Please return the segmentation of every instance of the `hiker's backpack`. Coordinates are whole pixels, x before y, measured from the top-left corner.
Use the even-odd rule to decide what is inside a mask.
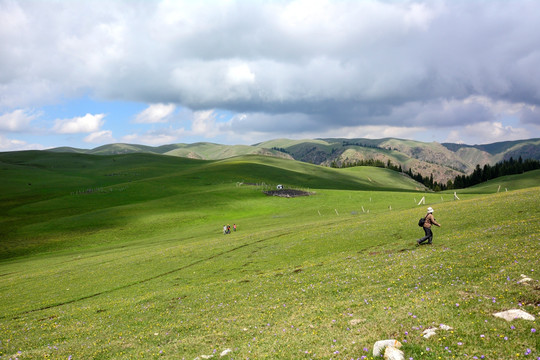
[[[420,218],[418,222],[418,226],[423,227],[426,220],[426,217],[421,217],[423,218]]]

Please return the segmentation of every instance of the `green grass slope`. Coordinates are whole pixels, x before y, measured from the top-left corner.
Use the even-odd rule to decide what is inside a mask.
[[[167,155],[180,156],[189,156],[202,159],[213,160],[226,158],[241,155],[252,153],[255,150],[251,147],[246,145],[239,145],[233,146],[210,143],[196,143],[192,144],[182,144],[178,148],[168,152]]]
[[[0,265],[0,352],[1,358],[112,359],[190,359],[209,357],[228,359],[372,359],[371,350],[376,340],[392,338],[402,342],[406,359],[506,359],[539,357],[538,320],[505,322],[492,314],[515,307],[537,316],[540,303],[538,256],[540,249],[540,187],[491,194],[463,193],[459,202],[450,194],[418,193],[380,169],[327,169],[297,162],[248,156],[220,161],[201,161],[145,154],[104,157],[28,152],[0,155],[0,170],[9,187],[1,191],[2,229],[9,228],[7,243],[2,235],[3,255]],[[310,182],[316,195],[289,199],[261,195],[266,185],[249,185],[241,179],[262,179],[266,184],[283,179],[298,187]],[[427,206],[432,206],[442,227],[436,229],[433,246],[415,247],[413,242],[424,232],[415,224]],[[425,329],[443,324],[453,327],[428,339],[422,336]],[[238,224],[238,231],[224,236],[221,229],[225,223]],[[527,284],[518,283],[522,273],[533,279]],[[403,191],[383,191],[384,187],[403,186]],[[426,206],[417,207],[418,198],[425,195]],[[91,191],[76,191],[86,185]]]
[[[192,358],[232,349],[231,358],[356,358],[370,355],[372,344],[379,339],[397,338],[404,344],[403,351],[414,359],[462,358],[466,355],[489,358],[515,358],[528,354],[537,357],[537,323],[521,320],[508,323],[493,316],[495,312],[518,307],[534,314],[538,294],[534,287],[516,283],[522,274],[536,268],[538,226],[528,227],[518,235],[513,229],[534,220],[535,204],[529,201],[531,191],[486,200],[438,205],[436,215],[445,228],[436,229],[435,246],[415,249],[409,240],[419,233],[402,219],[415,219],[412,210],[355,218],[348,216],[328,216],[316,226],[289,225],[269,229],[240,227],[238,233],[191,238],[164,239],[134,246],[97,249],[2,263],[3,276],[0,280],[3,307],[1,329],[4,356],[69,358]],[[451,326],[454,330],[441,332],[429,340],[422,337],[423,330],[442,323]],[[465,224],[461,221],[470,211],[493,220],[480,228],[472,221]],[[389,229],[378,226],[383,219],[397,224]],[[495,209],[502,203],[509,208],[501,214]],[[471,253],[483,253],[471,263]],[[521,216],[511,214],[520,208]]]
[[[267,149],[267,148],[244,145],[223,145],[211,143],[196,143],[192,144],[179,144],[173,149],[163,154],[167,155],[184,157],[207,160],[217,160],[246,155],[260,155],[275,156],[285,158],[290,158],[290,156],[275,150]]]
[[[113,155],[120,154],[137,153],[141,152],[146,153],[154,153],[156,152],[154,147],[142,145],[134,144],[114,143],[116,144],[111,144],[105,145],[95,148],[88,152],[89,154],[98,155]]]
[[[311,144],[311,146],[316,145],[330,145],[327,141],[320,139],[305,139],[301,140],[283,139],[275,139],[252,145],[261,148],[288,148],[296,145],[300,145]]]
[[[251,156],[232,158],[220,161],[200,161],[183,158],[142,153],[108,156],[31,151],[0,154],[0,162],[3,184],[0,194],[0,234],[2,238],[0,245],[0,258],[69,247],[94,246],[110,241],[100,235],[111,228],[124,241],[143,239],[154,231],[154,227],[147,227],[145,215],[153,210],[159,213],[182,214],[183,219],[177,226],[187,223],[197,224],[202,219],[219,220],[223,210],[246,197],[263,202],[266,197],[262,192],[281,184],[288,188],[352,190],[415,190],[417,185],[414,181],[386,169],[346,170],[332,169],[294,161],[262,156]],[[245,213],[261,211],[264,207],[245,206]],[[174,232],[176,227],[168,230]]]
[[[505,176],[499,177],[465,189],[453,190],[447,192],[458,191],[456,192],[467,194],[490,194],[502,192],[506,192],[520,189],[524,189],[539,186],[540,182],[540,170],[534,170],[522,174]]]

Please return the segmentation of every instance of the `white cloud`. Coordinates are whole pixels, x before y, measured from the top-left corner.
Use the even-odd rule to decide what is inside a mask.
[[[182,129],[163,129],[159,131],[150,131],[142,134],[134,133],[126,135],[121,138],[121,142],[127,143],[146,144],[144,145],[157,146],[167,144],[176,143],[180,136],[186,132]]]
[[[357,137],[368,138],[375,138],[392,137],[407,138],[425,130],[422,126],[406,126],[368,125],[356,124],[344,126],[329,124],[324,128],[324,132],[321,132],[320,127],[311,127],[311,118],[303,114],[280,114],[272,115],[257,113],[243,113],[235,116],[228,122],[219,124],[220,132],[237,136],[242,136],[245,140],[255,136],[258,140],[264,140],[270,137],[275,138],[285,137],[286,138],[301,138],[340,137],[353,138]]]
[[[501,141],[502,140],[512,140],[523,139],[528,137],[528,130],[521,128],[515,128],[511,126],[506,126],[501,122],[493,122],[491,123],[478,123],[469,125],[465,127],[465,131],[472,133],[476,133],[479,138],[484,140],[484,143]]]
[[[23,109],[18,109],[6,114],[0,115],[0,131],[16,132],[18,131],[29,130],[30,124],[32,120],[36,119],[39,115]]]
[[[227,72],[227,80],[232,84],[253,83],[255,80],[255,75],[247,64],[240,64],[236,65],[230,66]]]
[[[531,1],[477,3],[445,1],[420,2],[353,1],[310,1],[300,0],[263,2],[217,1],[194,3],[190,1],[159,1],[134,4],[126,1],[106,2],[97,7],[88,2],[29,3],[11,2],[4,9],[6,19],[16,19],[4,22],[2,39],[6,40],[2,60],[13,71],[5,76],[10,84],[1,95],[9,95],[14,84],[26,84],[28,89],[46,84],[42,96],[89,89],[99,95],[121,97],[152,103],[174,100],[187,106],[198,104],[196,94],[212,92],[205,97],[213,102],[204,105],[213,109],[222,98],[229,107],[239,107],[246,97],[227,96],[228,87],[220,84],[224,77],[230,82],[251,83],[257,80],[258,88],[252,88],[249,98],[263,105],[278,106],[279,94],[286,94],[289,104],[301,100],[304,92],[326,101],[375,97],[384,101],[402,101],[395,98],[396,91],[408,101],[445,96],[463,97],[475,93],[505,97],[515,96],[517,90],[524,91],[538,101],[538,86],[532,79],[522,78],[529,70],[536,75],[534,51],[537,41],[535,15],[540,9],[540,4]],[[172,75],[189,73],[194,81],[170,82]],[[318,62],[341,65],[322,68],[308,65]],[[505,23],[509,31],[492,31]],[[266,70],[266,82],[259,82],[262,70]],[[317,86],[322,77],[328,84]],[[351,79],[345,84],[341,83],[343,78]]]
[[[451,130],[446,138],[443,142],[456,143],[460,144],[464,144],[465,143],[460,133],[460,131],[456,130]]]
[[[207,111],[199,111],[193,113],[193,117],[190,134],[195,135],[201,135],[207,137],[207,138],[216,136],[219,132],[219,129],[216,125],[216,113],[212,110]]]
[[[176,108],[174,104],[163,104],[153,104],[143,111],[136,116],[135,121],[137,123],[160,123],[167,122],[170,116]]]
[[[504,141],[516,140],[530,138],[530,131],[524,128],[516,128],[509,125],[505,125],[499,121],[490,122],[472,123],[463,128],[451,130],[445,142],[463,143],[472,144],[483,144]]]
[[[111,143],[115,141],[110,130],[104,130],[102,131],[94,132],[90,134],[84,138],[84,141],[88,143]]]
[[[391,137],[408,139],[425,130],[423,128],[419,127],[391,126],[379,126],[373,125],[371,126],[360,126],[353,128],[338,129],[340,130],[338,131],[330,133],[332,137],[339,137],[339,134],[347,134],[347,137],[352,138],[366,138],[377,139]]]
[[[227,135],[223,130],[225,123],[217,123],[217,113],[213,110],[198,111],[192,112],[188,110],[183,110],[185,119],[191,123],[191,127],[189,129],[169,127],[149,130],[142,133],[133,133],[122,137],[121,141],[129,143],[138,143],[152,145],[154,146],[173,143],[177,142],[186,137],[192,138],[195,137],[214,138]]]
[[[64,134],[87,133],[91,133],[96,131],[100,129],[104,122],[103,119],[105,116],[105,114],[98,114],[94,115],[90,114],[86,114],[85,116],[81,117],[77,117],[70,119],[59,119],[55,120],[55,124],[53,128],[53,132]]]
[[[0,151],[16,151],[36,149],[40,150],[46,148],[40,144],[30,144],[25,141],[16,139],[11,139],[4,136],[0,134]]]

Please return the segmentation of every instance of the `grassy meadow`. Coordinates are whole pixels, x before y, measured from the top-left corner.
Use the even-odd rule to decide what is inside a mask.
[[[335,170],[289,160],[247,155],[215,162],[146,154],[101,156],[32,152],[0,153],[0,359],[192,359],[201,358],[246,359],[372,359],[372,344],[381,339],[398,339],[407,359],[539,359],[540,351],[538,317],[540,313],[539,259],[540,255],[540,171],[500,179],[457,192],[461,200],[455,201],[453,193],[426,193],[413,181],[390,170],[364,167]],[[416,224],[429,205],[442,228],[434,228],[434,245],[415,247],[415,240],[424,234]],[[262,191],[276,188],[277,184],[314,193],[310,196],[290,198],[266,196]],[[507,322],[492,314],[517,307],[537,317],[536,321],[518,320]],[[421,335],[425,329],[443,324],[453,327],[427,339]],[[225,236],[222,230],[224,224],[237,224],[239,230]],[[523,273],[534,280],[525,284],[518,283]],[[426,205],[416,205],[425,195]]]

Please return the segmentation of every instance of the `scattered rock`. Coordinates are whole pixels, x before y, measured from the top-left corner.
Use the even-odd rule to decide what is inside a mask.
[[[233,351],[230,349],[225,349],[225,350],[221,352],[220,357],[224,357],[225,356],[231,352]]]
[[[384,359],[389,360],[404,360],[404,355],[403,351],[402,351],[397,348],[393,346],[387,346],[384,353]]]
[[[209,359],[213,358],[213,355],[202,355],[197,357],[193,360]]]
[[[442,330],[449,331],[447,330],[452,330],[453,328],[449,326],[444,324],[440,324],[439,328]]]
[[[497,317],[504,319],[508,321],[511,321],[515,319],[521,319],[533,321],[536,320],[534,316],[522,310],[518,309],[511,309],[509,310],[493,314],[496,318]]]
[[[530,281],[532,281],[532,279],[523,274],[521,274],[521,279],[517,281],[518,283],[523,284],[521,283],[526,283]]]
[[[402,345],[400,342],[394,339],[390,339],[386,340],[382,340],[375,342],[373,349],[373,356],[379,356],[382,354],[386,347],[391,346],[397,349],[401,347]]]
[[[425,330],[424,330],[422,334],[423,334],[423,337],[427,339],[431,337],[432,336],[436,335],[436,332],[437,328],[430,328]]]
[[[440,329],[441,330],[446,330],[444,331],[452,330],[453,328],[449,326],[444,324],[440,324],[438,328],[437,327],[429,328],[423,331],[423,337],[427,339],[431,337],[432,336],[436,335],[436,331]]]
[[[213,355],[201,355],[197,357],[193,360],[210,359],[214,357],[214,355]],[[220,357],[223,357],[229,354],[229,353],[233,351],[230,349],[226,349],[220,353]]]

